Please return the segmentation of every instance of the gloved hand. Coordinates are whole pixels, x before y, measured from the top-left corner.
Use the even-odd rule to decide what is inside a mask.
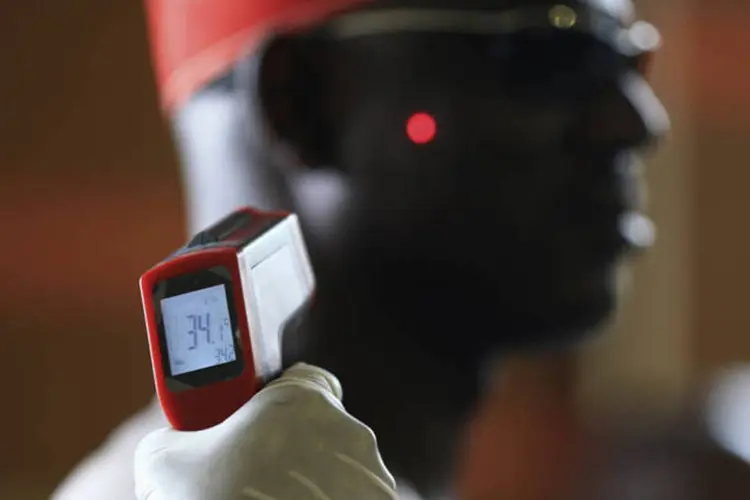
[[[226,421],[210,429],[194,432],[182,432],[167,428],[154,432],[141,441],[135,453],[135,480],[137,497],[141,500],[369,500],[396,499],[395,482],[382,461],[373,432],[346,412],[341,402],[341,387],[339,381],[329,372],[310,365],[297,364],[261,391]]]

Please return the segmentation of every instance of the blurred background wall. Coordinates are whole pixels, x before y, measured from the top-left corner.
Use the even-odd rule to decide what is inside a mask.
[[[664,40],[651,76],[651,82],[670,113],[673,128],[666,141],[646,164],[649,212],[657,226],[657,246],[634,262],[632,282],[611,332],[588,345],[579,356],[580,395],[587,411],[632,416],[626,409],[638,408],[648,412],[670,413],[683,405],[691,390],[690,384],[697,360],[691,353],[692,344],[697,335],[692,319],[695,275],[701,264],[694,259],[694,219],[696,156],[695,131],[697,93],[693,54],[695,21],[699,15],[692,0],[670,0],[657,2],[639,1],[639,14],[658,26]]]
[[[122,419],[150,400],[152,388],[137,286],[138,274],[183,241],[181,194],[171,139],[159,116],[149,63],[141,3],[123,0],[79,0],[60,2],[28,0],[0,2],[0,235],[0,333],[4,341],[0,375],[5,393],[0,413],[0,498],[43,498],[60,478]],[[750,152],[750,58],[750,2],[710,0],[642,0],[642,14],[661,28],[666,44],[657,61],[654,83],[673,115],[673,136],[649,166],[652,212],[660,228],[659,246],[637,265],[633,293],[612,333],[564,361],[521,361],[513,366],[522,387],[547,386],[575,371],[574,396],[587,412],[626,413],[633,408],[660,413],[678,412],[709,377],[728,364],[750,361],[750,326],[745,289],[750,279],[750,233],[745,230],[750,209],[748,156]],[[508,441],[519,418],[503,421],[511,430],[492,439]],[[524,405],[527,400],[510,392],[503,405]]]
[[[655,67],[654,83],[672,115],[674,129],[670,139],[649,164],[651,210],[660,229],[658,246],[638,263],[635,273],[635,294],[628,300],[613,334],[589,346],[582,362],[584,393],[592,403],[631,404],[629,392],[667,410],[685,403],[685,398],[721,369],[750,360],[750,317],[746,312],[750,246],[746,220],[750,210],[748,158],[750,151],[750,71],[748,51],[750,40],[750,3],[730,0],[668,0],[655,2],[642,0],[639,10],[660,27],[666,43]]]

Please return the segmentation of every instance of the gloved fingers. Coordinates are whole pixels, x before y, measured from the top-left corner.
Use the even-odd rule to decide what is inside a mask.
[[[330,498],[345,500],[352,498],[371,499],[395,499],[396,482],[382,460],[375,435],[370,428],[346,414],[346,421],[332,421],[330,425],[319,425],[317,437],[324,444],[315,455],[300,457],[297,473],[308,474],[317,481],[318,485],[329,493]],[[301,481],[301,477],[293,477],[296,481]]]
[[[232,448],[232,442],[220,436],[216,437],[218,427],[205,430],[192,432],[177,431],[170,428],[157,430],[146,436],[139,444],[135,451],[134,477],[137,499],[160,500],[172,499],[189,500],[195,497],[193,493],[203,491],[210,492],[219,490],[224,486],[221,480],[211,481],[210,477],[217,462],[223,457],[222,452]],[[207,483],[203,487],[198,483]]]
[[[327,495],[332,500],[348,500],[354,498],[361,500],[397,500],[395,482],[389,472],[383,464],[376,449],[371,455],[364,455],[354,456],[338,450],[329,450],[328,453],[322,453],[315,457],[311,457],[312,461],[307,463],[301,463],[300,469],[289,469],[287,474],[291,480],[299,483],[314,492],[313,484]]]
[[[275,394],[286,394],[291,404],[273,406],[263,399],[263,409],[259,411],[252,435],[237,436],[235,443],[254,465],[249,468],[254,473],[247,476],[248,485],[259,491],[274,492],[285,498],[304,490],[314,498],[328,498],[332,500],[394,499],[395,481],[381,459],[373,431],[350,415],[329,396],[319,391],[301,390],[296,385],[283,383],[267,390],[266,397],[275,399]],[[264,450],[262,458],[256,455],[259,449]],[[325,497],[318,495],[315,491],[325,492]]]
[[[341,403],[342,390],[339,380],[326,370],[306,364],[297,364],[289,369],[255,396],[247,406],[218,427],[228,426],[241,431],[232,435],[231,441],[241,455],[247,457],[248,473],[244,484],[251,497],[258,492],[277,498],[327,498],[331,500],[378,500],[395,498],[395,481],[383,463],[378,450],[375,436],[371,429],[347,413]],[[251,415],[253,420],[252,433],[246,431],[252,427],[247,425]]]
[[[330,457],[337,462],[343,473],[350,474],[355,471],[368,475],[374,481],[387,490],[395,490],[395,480],[385,466],[380,455],[375,434],[369,427],[346,412],[342,405],[340,414],[325,410],[327,401],[317,400],[319,409],[315,410],[315,404],[310,405],[312,417],[306,416],[306,420],[315,420],[316,415],[326,416],[324,420],[318,423],[328,423],[319,429],[322,436],[327,434],[327,442],[336,443],[337,448]],[[343,392],[340,382],[332,373],[318,367],[303,363],[299,363],[288,369],[279,379],[268,385],[278,387],[288,384],[304,384],[311,383],[324,388],[324,395],[334,395],[338,403],[342,400]],[[331,420],[334,414],[338,417]]]
[[[385,465],[379,451],[375,435],[370,428],[360,423],[361,427],[357,431],[361,437],[345,444],[341,449],[334,453],[335,458],[349,474],[354,475],[358,473],[372,482],[380,489],[395,491],[396,481]]]
[[[168,500],[159,496],[177,494],[179,498],[230,498],[222,492],[232,492],[252,498],[259,492],[266,495],[263,499],[325,498],[332,500],[395,500],[395,482],[380,458],[375,437],[370,429],[347,413],[341,403],[342,390],[338,379],[327,371],[311,365],[297,364],[261,391],[226,421],[210,429],[194,432],[181,432],[166,428],[155,432],[143,439],[136,450],[135,463],[136,492],[140,500]]]
[[[268,453],[257,455],[250,459],[235,491],[255,500],[295,500],[299,499],[342,500],[398,500],[395,485],[390,474],[379,459],[365,459],[361,456],[355,457],[334,448],[328,437],[319,435],[301,438],[297,435],[282,445],[283,450],[274,450],[273,436],[265,443],[263,438],[254,443],[255,447],[263,448]],[[372,467],[371,462],[378,462],[380,467]],[[248,456],[249,450],[241,452],[243,456]]]
[[[310,498],[332,500],[397,500],[395,485],[382,478],[390,475],[384,467],[376,471],[370,466],[346,454],[333,450],[327,450],[290,462],[286,468],[280,468],[265,476],[248,476],[248,483],[243,490],[271,491],[279,498]]]
[[[326,394],[334,397],[337,401],[341,401],[343,396],[342,388],[339,380],[331,373],[319,367],[303,363],[298,363],[285,371],[279,378],[268,384],[267,388],[288,384],[296,384],[316,390],[321,390]]]
[[[159,487],[155,480],[161,475],[164,468],[164,463],[171,451],[171,446],[175,441],[175,430],[164,428],[148,434],[136,447],[134,458],[134,473],[136,497],[140,500],[161,500]]]
[[[312,395],[322,395],[328,403],[339,409],[343,410],[341,403],[342,391],[340,382],[333,374],[321,368],[303,363],[299,363],[288,369],[277,379],[271,382],[242,407],[223,422],[214,428],[221,438],[213,437],[219,440],[228,436],[235,436],[236,432],[243,432],[251,422],[259,418],[259,414],[266,414],[270,411],[274,416],[285,413],[284,405],[290,406],[289,411],[296,411],[290,407],[295,406],[300,400]]]

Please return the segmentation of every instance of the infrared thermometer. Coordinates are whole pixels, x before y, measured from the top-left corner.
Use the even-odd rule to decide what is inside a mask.
[[[281,338],[285,326],[302,312],[311,299],[315,288],[315,280],[297,216],[290,213],[266,212],[244,207],[196,235],[181,249],[143,274],[139,281],[156,390],[163,411],[170,423],[177,430],[200,430],[216,425],[234,413],[282,369]]]

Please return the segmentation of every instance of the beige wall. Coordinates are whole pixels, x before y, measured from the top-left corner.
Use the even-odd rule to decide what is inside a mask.
[[[701,374],[711,373],[728,363],[750,362],[750,295],[747,290],[750,279],[750,235],[749,228],[750,204],[750,69],[748,51],[750,44],[750,2],[699,0],[707,14],[696,22],[696,33],[693,39],[696,106],[700,119],[696,121],[695,145],[696,155],[693,251],[695,255],[694,340],[693,356]]]
[[[642,12],[660,26],[666,42],[657,62],[654,83],[670,109],[674,120],[673,136],[649,166],[652,196],[652,213],[661,228],[658,246],[636,266],[634,293],[612,335],[588,349],[582,359],[583,399],[594,408],[609,400],[617,405],[630,405],[634,399],[654,401],[655,406],[667,410],[692,393],[729,363],[750,363],[750,311],[747,288],[750,281],[750,233],[747,229],[750,209],[750,69],[747,49],[750,45],[750,3],[727,0],[673,0],[661,2],[643,2]]]
[[[656,155],[646,163],[649,186],[649,212],[659,229],[657,243],[652,250],[634,262],[633,279],[617,324],[608,335],[590,345],[581,356],[581,395],[586,406],[592,410],[631,408],[636,407],[658,411],[668,411],[680,405],[686,394],[692,369],[690,356],[691,316],[690,312],[693,289],[691,244],[692,174],[694,163],[692,144],[694,114],[690,98],[691,82],[688,76],[688,40],[691,35],[691,14],[686,1],[673,0],[669,2],[644,2],[640,10],[642,17],[658,26],[666,42],[657,57],[651,81],[670,112],[674,129]]]

